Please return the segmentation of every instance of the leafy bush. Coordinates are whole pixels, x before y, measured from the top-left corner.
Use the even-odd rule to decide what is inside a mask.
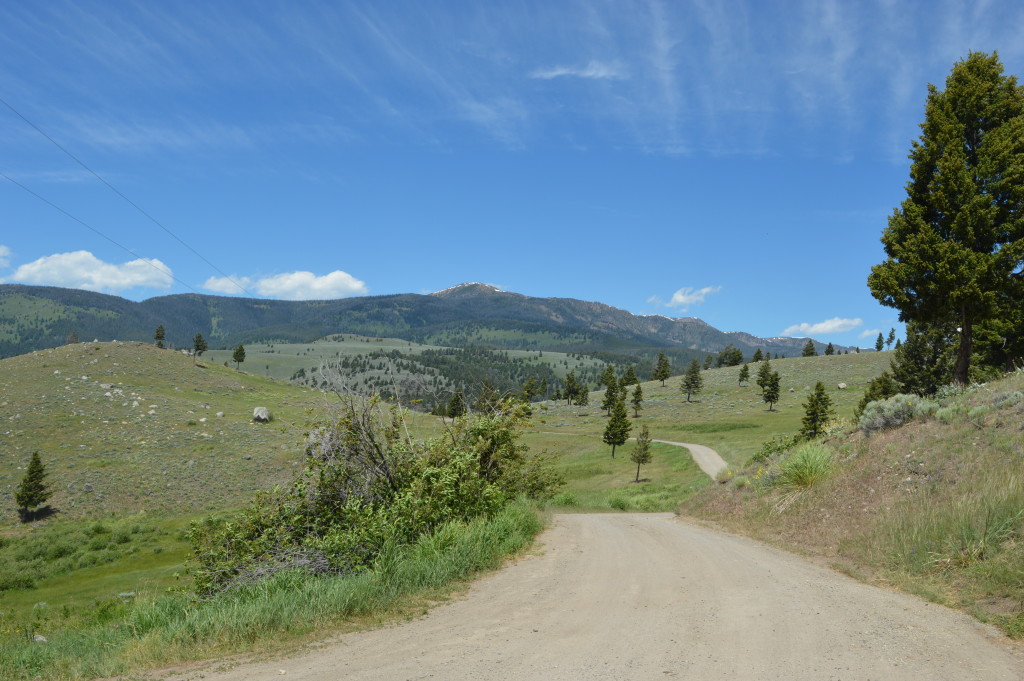
[[[869,403],[861,415],[859,423],[860,429],[869,434],[873,432],[898,426],[915,418],[935,414],[939,407],[938,403],[928,400],[912,394],[900,394],[886,399]]]
[[[299,569],[316,574],[347,574],[366,570],[388,546],[407,545],[446,523],[493,515],[515,497],[549,498],[561,483],[545,455],[534,455],[518,440],[529,415],[529,406],[516,401],[501,402],[488,414],[456,418],[442,437],[422,442],[409,440],[396,407],[386,411],[377,398],[363,403],[351,402],[337,418],[309,433],[307,469],[286,489],[259,495],[249,508],[231,520],[209,518],[190,527],[196,589],[205,594],[254,583],[279,571]]]
[[[559,506],[579,506],[579,499],[575,494],[569,491],[563,491],[554,496],[552,503]]]
[[[791,455],[781,463],[776,484],[782,487],[790,489],[806,489],[812,487],[830,474],[831,470],[832,455],[830,450],[823,445],[812,443],[807,443],[795,449]]]

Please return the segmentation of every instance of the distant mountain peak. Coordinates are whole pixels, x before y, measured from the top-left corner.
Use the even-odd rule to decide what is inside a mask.
[[[503,293],[504,291],[492,285],[478,282],[469,282],[456,285],[430,294],[430,295],[440,297],[477,294],[496,293]]]

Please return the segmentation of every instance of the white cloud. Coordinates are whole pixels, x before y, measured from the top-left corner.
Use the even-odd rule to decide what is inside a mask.
[[[599,80],[623,80],[629,77],[626,71],[620,63],[603,63],[592,59],[585,67],[557,66],[544,69],[537,69],[530,73],[529,77],[535,79],[549,80],[564,77],[574,77]]]
[[[30,284],[47,285],[114,293],[138,287],[146,287],[166,289],[171,286],[174,277],[170,268],[157,259],[138,259],[118,265],[104,262],[86,250],[46,256],[20,266],[7,280]]]
[[[781,336],[797,336],[804,337],[822,334],[841,333],[847,332],[863,324],[862,319],[858,318],[851,319],[836,317],[822,322],[811,324],[806,322],[790,326],[782,332]]]
[[[663,305],[670,307],[678,308],[685,310],[691,305],[703,303],[707,296],[719,292],[722,286],[709,286],[698,290],[691,287],[684,287],[676,291],[668,302]],[[656,297],[652,297],[648,302],[661,302]]]
[[[858,335],[859,338],[877,337],[877,335],[882,331],[879,329],[866,329]]]
[[[235,294],[251,291],[263,296],[287,300],[315,300],[334,299],[366,294],[369,290],[364,282],[343,271],[337,270],[322,276],[317,276],[307,271],[299,271],[255,279],[248,277],[211,277],[202,286],[208,290],[220,293]],[[238,287],[244,287],[244,291]]]
[[[0,245],[0,268],[7,268],[10,264],[10,260],[11,252],[8,246]]]

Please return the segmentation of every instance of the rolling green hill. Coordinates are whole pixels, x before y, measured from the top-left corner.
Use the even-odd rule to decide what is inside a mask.
[[[787,356],[799,355],[806,339],[783,338],[761,339],[740,332],[724,333],[695,318],[670,318],[656,315],[640,316],[599,303],[563,298],[535,298],[503,291],[481,284],[465,284],[429,295],[407,294],[320,301],[279,301],[190,294],[157,297],[136,303],[114,296],[69,289],[15,285],[0,285],[0,358],[61,345],[72,332],[80,339],[151,341],[156,326],[164,325],[169,345],[189,348],[197,331],[215,348],[261,342],[304,343],[338,333],[397,338],[432,345],[458,346],[475,345],[498,348],[605,354],[609,357],[653,358],[662,351],[679,364],[733,345],[749,356],[756,349]]]

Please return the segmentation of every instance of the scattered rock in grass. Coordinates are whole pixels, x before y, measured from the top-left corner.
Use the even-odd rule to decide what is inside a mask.
[[[35,634],[32,640],[36,643],[44,644],[48,643],[48,640],[43,636],[39,634]]]
[[[221,418],[225,417],[224,416],[224,412],[220,411],[215,413],[216,417]]]
[[[269,411],[266,407],[255,407],[253,413],[252,421],[259,423],[266,423],[271,421],[272,417]]]
[[[847,388],[847,384],[845,383],[839,383],[838,385],[838,389],[843,390],[844,390]]]

